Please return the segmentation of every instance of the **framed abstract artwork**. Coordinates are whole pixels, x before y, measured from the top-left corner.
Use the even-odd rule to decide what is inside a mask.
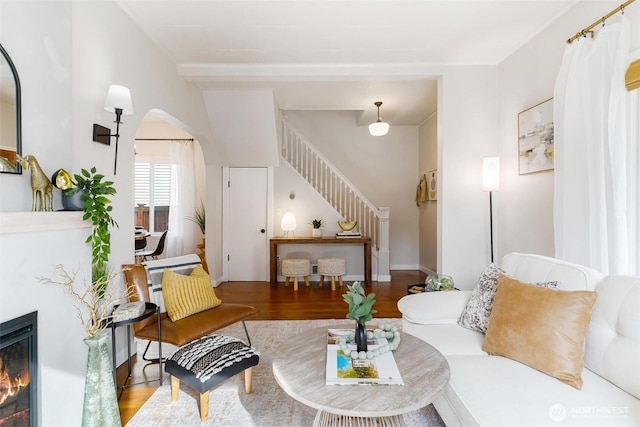
[[[518,150],[519,172],[520,175],[549,170],[554,169],[554,134],[553,111],[553,98],[551,98],[523,111],[518,114]]]

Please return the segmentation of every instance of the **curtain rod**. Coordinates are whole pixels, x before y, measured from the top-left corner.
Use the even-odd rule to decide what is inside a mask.
[[[614,15],[620,11],[624,13],[624,9],[636,0],[629,0],[624,3],[607,14],[605,15],[597,21],[586,27],[567,40],[567,44],[571,44],[575,40],[590,33],[593,37],[593,31],[590,31],[599,24],[604,24],[606,20]]]
[[[183,138],[136,138],[135,141],[184,141],[193,142],[194,138],[187,139]]]

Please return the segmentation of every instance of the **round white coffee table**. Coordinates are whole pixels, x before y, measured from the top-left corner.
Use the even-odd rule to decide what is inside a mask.
[[[402,333],[400,346],[393,354],[405,385],[326,385],[327,328],[351,329],[355,324],[340,325],[316,328],[295,336],[282,347],[273,360],[273,374],[280,387],[293,398],[306,405],[318,409],[313,426],[346,425],[349,418],[358,418],[358,426],[372,426],[376,425],[405,426],[403,414],[425,407],[443,392],[449,380],[450,372],[448,363],[442,354],[426,342],[407,334]],[[368,326],[377,326],[374,320]],[[384,418],[385,424],[380,424],[380,418]]]

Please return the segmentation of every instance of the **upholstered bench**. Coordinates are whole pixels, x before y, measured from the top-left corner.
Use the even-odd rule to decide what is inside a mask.
[[[339,286],[342,287],[343,283],[342,275],[346,274],[346,264],[344,259],[334,258],[322,258],[318,260],[318,274],[320,275],[319,286],[322,287],[324,280],[325,275],[331,277],[331,289],[336,291],[335,278],[338,277],[339,281]]]
[[[233,337],[221,335],[208,335],[185,345],[179,348],[165,363],[165,371],[171,375],[171,393],[173,402],[178,399],[180,381],[183,381],[200,393],[200,414],[202,422],[208,419],[209,392],[215,386],[243,371],[245,372],[245,393],[252,393],[252,367],[259,363],[259,352],[252,347]]]
[[[293,258],[291,259],[286,259],[282,261],[282,273],[285,277],[285,286],[289,286],[290,277],[294,277],[294,291],[298,291],[298,277],[303,275],[306,286],[310,286],[308,277],[311,269],[310,265],[310,261],[307,259],[297,259]]]

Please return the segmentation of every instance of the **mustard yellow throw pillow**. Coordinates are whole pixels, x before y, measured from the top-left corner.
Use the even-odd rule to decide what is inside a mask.
[[[500,274],[483,348],[488,353],[502,356],[515,360],[556,378],[580,390],[583,383],[581,376],[586,334],[591,317],[591,313],[598,293],[590,291],[563,291],[527,284]]]
[[[214,289],[211,285],[209,276],[204,270],[201,265],[197,265],[188,276],[182,275],[174,272],[169,269],[163,270],[162,286],[162,290],[168,315],[173,322],[182,319],[191,315],[217,306],[221,304],[221,300],[217,298]]]

